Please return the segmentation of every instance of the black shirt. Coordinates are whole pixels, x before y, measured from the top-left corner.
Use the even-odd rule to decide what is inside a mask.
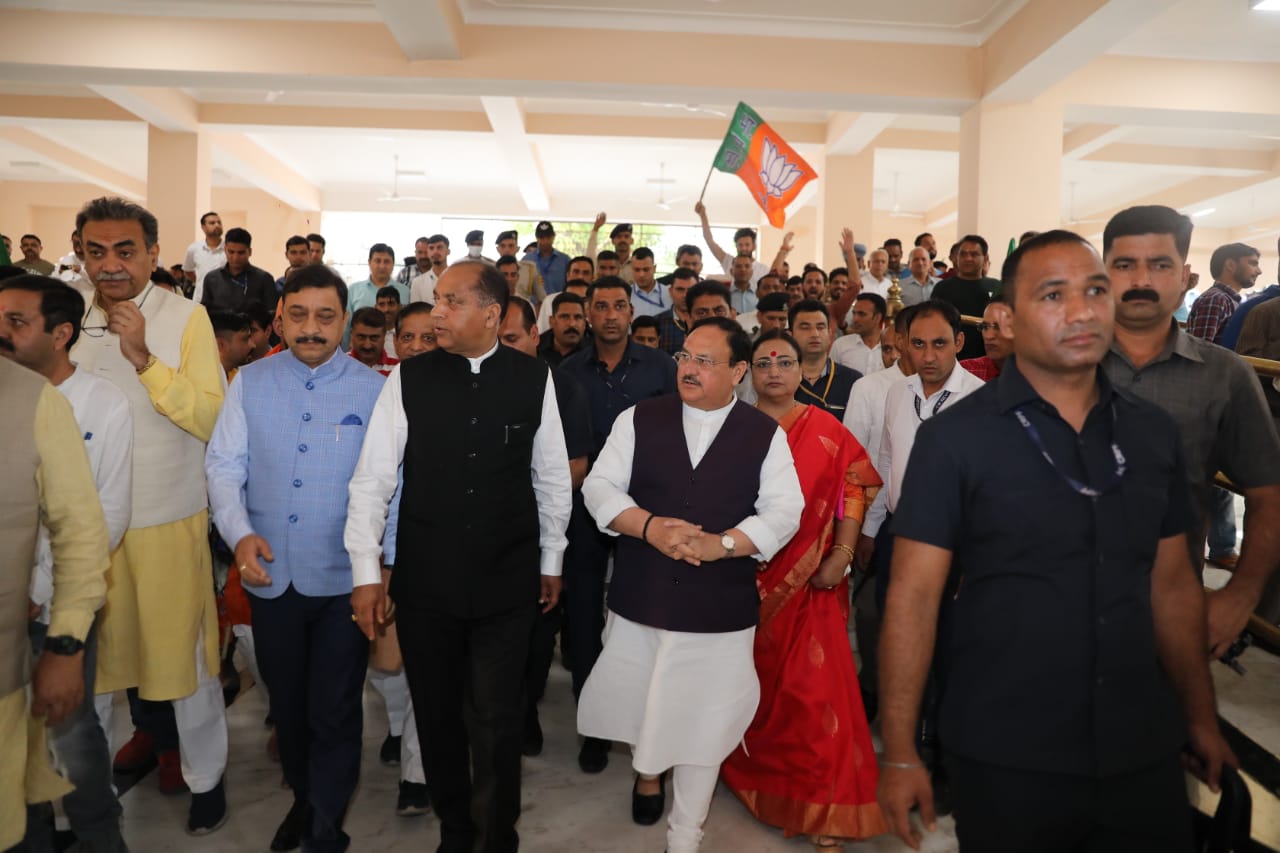
[[[586,334],[572,352],[567,355],[561,354],[554,344],[554,331],[548,330],[540,335],[538,351],[538,355],[554,367],[558,366],[569,356],[581,351],[587,340]]]
[[[846,366],[839,364],[828,358],[826,366],[817,380],[812,383],[803,378],[794,395],[798,402],[814,405],[826,411],[838,420],[843,420],[854,382],[862,378],[862,373]],[[744,377],[744,381],[750,382],[750,377]]]
[[[994,282],[999,286],[999,280],[985,278],[976,280],[953,277],[939,282],[934,289],[931,298],[948,302],[957,308],[961,314],[981,318],[991,298],[987,282]],[[964,345],[957,359],[977,358],[986,354],[981,332],[973,325],[967,323],[962,326],[965,337]]]
[[[587,395],[595,441],[590,457],[593,462],[605,444],[617,415],[644,399],[676,392],[676,366],[672,358],[662,351],[628,342],[627,349],[614,370],[610,372],[598,356],[594,344],[565,359],[561,368],[578,382]]]
[[[1001,376],[920,426],[892,524],[893,534],[952,551],[952,569],[940,624],[937,657],[941,679],[940,741],[952,752],[981,762],[1014,769],[1100,776],[1130,772],[1177,753],[1185,738],[1185,719],[1157,656],[1151,601],[1151,569],[1159,539],[1185,532],[1192,512],[1179,435],[1171,418],[1157,407],[1114,388],[1099,368],[1100,398],[1078,435],[1032,388],[1009,357]],[[1105,492],[1095,499],[1081,494],[1068,484],[1067,477]],[[1052,466],[1014,412],[1021,411],[1039,437]],[[1113,442],[1123,455],[1124,473],[1118,478]]]
[[[565,438],[567,455],[570,460],[590,455],[594,449],[589,407],[586,395],[577,381],[558,367],[552,366],[550,372],[556,392],[557,406],[561,419]]]

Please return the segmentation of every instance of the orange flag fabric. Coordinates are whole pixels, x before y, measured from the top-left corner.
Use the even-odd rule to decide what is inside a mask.
[[[807,183],[817,177],[817,173],[749,105],[739,102],[724,140],[718,151],[713,165],[716,170],[736,174],[747,186],[752,196],[775,228],[785,225],[787,207]]]

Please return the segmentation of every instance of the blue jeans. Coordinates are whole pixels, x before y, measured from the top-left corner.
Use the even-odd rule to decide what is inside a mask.
[[[122,810],[113,788],[111,757],[107,740],[94,709],[94,682],[97,647],[96,623],[86,638],[84,657],[85,696],[81,707],[58,726],[49,730],[49,741],[60,764],[76,789],[62,799],[64,812],[81,846],[76,849],[100,853],[127,853],[128,849],[121,835],[119,823]],[[28,825],[25,843],[30,853],[52,853],[54,849],[48,803],[28,807]],[[33,652],[38,658],[43,649],[48,627],[41,622],[30,622],[29,634]]]
[[[1227,556],[1237,551],[1237,530],[1234,503],[1234,493],[1224,489],[1215,487],[1211,496],[1209,512],[1210,520],[1208,535],[1208,552],[1211,559]]]

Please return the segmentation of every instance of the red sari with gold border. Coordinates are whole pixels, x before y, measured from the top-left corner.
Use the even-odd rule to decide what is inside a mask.
[[[853,839],[868,838],[888,831],[876,799],[878,768],[858,686],[857,672],[848,636],[849,591],[847,578],[831,590],[816,589],[808,583],[830,549],[837,517],[862,519],[881,482],[864,449],[837,419],[815,406],[798,406],[782,419],[806,503],[798,532],[758,575],[762,614],[755,638],[755,658],[761,693],[758,711],[741,744],[724,763],[722,773],[726,784],[759,820],[782,828],[787,836],[801,834]]]

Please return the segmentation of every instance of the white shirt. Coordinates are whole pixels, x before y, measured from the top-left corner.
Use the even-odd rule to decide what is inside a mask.
[[[759,328],[758,311],[754,310],[750,312],[742,313],[737,314],[736,320],[743,329],[745,331],[754,338],[759,332]],[[748,381],[745,377],[743,381]]]
[[[666,287],[656,282],[653,289],[647,292],[633,284],[632,288],[631,301],[634,317],[645,316],[655,316],[672,308],[672,301]]]
[[[203,238],[191,244],[187,250],[183,265],[184,272],[194,272],[194,288],[192,301],[198,305],[201,301],[203,290],[203,281],[206,274],[212,270],[219,269],[226,265],[225,248],[225,241],[220,242],[216,248],[210,249]]]
[[[903,382],[893,384],[887,394],[881,441],[875,466],[885,483],[868,512],[861,531],[865,535],[875,537],[887,514],[893,512],[900,496],[908,460],[919,425],[969,394],[983,387],[985,383],[957,364],[941,389],[926,398],[920,376],[913,375]]]
[[[84,262],[72,252],[59,259],[55,266],[54,277],[66,282],[72,282],[84,276]]]
[[[775,432],[760,471],[758,495],[755,504],[755,513],[734,526],[751,540],[761,561],[771,558],[797,531],[804,500],[785,433],[779,426]],[[582,487],[582,493],[586,506],[602,532],[612,536],[619,535],[608,527],[622,512],[637,505],[629,494],[635,445],[634,406],[622,412],[615,421],[606,444]],[[690,461],[696,467],[719,432],[733,406],[738,404],[736,400],[718,410],[707,411],[682,405],[683,428]]]
[[[551,322],[554,315],[553,302],[554,304],[554,296],[549,296],[541,301],[538,312],[537,327],[540,335],[550,330],[551,326]]]
[[[861,276],[862,286],[862,292],[876,293],[882,297],[887,299],[889,286],[892,282],[892,278],[886,274],[885,278],[877,279],[868,271],[864,271]]]
[[[844,415],[843,422],[856,439],[866,450],[873,466],[878,466],[887,395],[891,387],[898,383],[906,381],[906,376],[896,362],[892,367],[865,377],[854,384]],[[877,468],[883,481],[887,476]]]
[[[74,373],[57,387],[70,404],[80,429],[108,528],[110,549],[114,551],[128,529],[131,517],[133,426],[130,404],[124,393],[110,382],[77,368]],[[47,620],[47,608],[53,594],[53,561],[48,531],[42,525],[39,532],[36,563],[31,582],[30,595],[32,601],[43,608],[42,621]]]
[[[753,268],[751,282],[751,289],[754,290],[757,286],[760,278],[769,273],[770,269],[769,266],[758,260],[753,262]],[[725,275],[730,277],[729,286],[732,287],[732,282],[731,273],[733,261],[736,256],[734,254],[726,252],[721,262],[722,269]]]
[[[348,516],[343,539],[352,563],[353,583],[356,587],[381,582],[380,560],[389,504],[396,489],[408,434],[408,421],[401,394],[400,365],[394,367],[375,404],[357,465],[349,486]],[[540,423],[533,440],[531,476],[538,509],[540,533],[540,574],[559,577],[567,544],[566,533],[572,502],[572,487],[564,435],[551,376],[547,376]],[[473,375],[480,373],[480,365],[497,351],[498,342],[480,358],[468,358]]]
[[[434,290],[439,277],[433,268],[413,277],[410,283],[410,302],[427,302],[434,305]]]
[[[880,346],[868,347],[859,334],[851,333],[842,336],[833,343],[829,353],[830,357],[838,363],[855,370],[865,376],[884,370],[882,352]]]

